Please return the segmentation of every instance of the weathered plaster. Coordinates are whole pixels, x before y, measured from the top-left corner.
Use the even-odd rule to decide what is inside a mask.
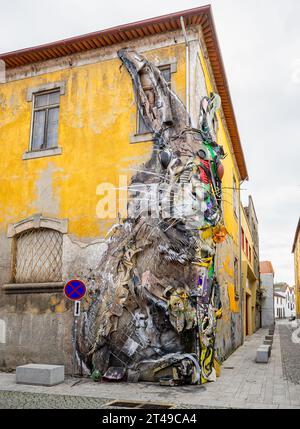
[[[0,319],[0,344],[5,344],[6,342],[6,324],[4,320]]]
[[[94,239],[96,240],[88,240],[88,242],[83,242],[70,237],[71,236],[65,235],[63,242],[63,278],[66,280],[72,278],[85,278],[89,277],[89,272],[99,269],[99,266],[102,256],[107,249],[107,245],[104,240]]]
[[[226,241],[218,247],[216,262],[218,277],[221,287],[221,298],[223,309],[223,317],[218,321],[216,341],[216,347],[217,353],[220,359],[223,360],[229,356],[242,342],[242,323],[240,311],[241,306],[239,299],[236,299],[234,287],[234,258],[237,257],[237,250],[232,238],[227,237]]]
[[[35,184],[36,188],[36,200],[32,202],[32,207],[38,212],[50,214],[56,217],[59,213],[59,197],[57,194],[57,187],[55,190],[54,183],[54,179],[53,177],[55,173],[65,171],[62,169],[58,169],[54,164],[49,162],[47,168],[41,171],[40,175]]]
[[[198,125],[200,113],[200,103],[203,96],[209,96],[206,85],[204,72],[202,67],[201,62],[199,55],[199,46],[198,39],[194,41],[190,42],[189,46],[190,52],[190,114],[193,127],[197,129]]]

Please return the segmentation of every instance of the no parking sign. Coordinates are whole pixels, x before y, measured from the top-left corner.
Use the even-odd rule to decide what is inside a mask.
[[[85,296],[87,291],[87,289],[85,285],[82,281],[78,280],[71,280],[65,285],[64,289],[64,293],[67,298],[72,301],[78,301],[82,300]]]

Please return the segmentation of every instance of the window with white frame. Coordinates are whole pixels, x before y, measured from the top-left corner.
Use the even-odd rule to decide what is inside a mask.
[[[59,120],[60,98],[61,92],[59,88],[52,90],[36,93],[33,96],[32,129],[30,151],[38,151],[57,148],[58,146],[58,124]]]

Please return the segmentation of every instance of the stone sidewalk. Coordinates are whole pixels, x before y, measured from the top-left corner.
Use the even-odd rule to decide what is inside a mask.
[[[247,339],[243,345],[223,364],[221,376],[216,383],[211,383],[204,386],[189,386],[170,388],[150,383],[127,384],[95,383],[85,379],[67,379],[64,384],[49,388],[43,387],[16,385],[14,374],[0,373],[0,408],[106,408],[106,404],[112,400],[127,400],[173,404],[177,408],[188,408],[192,409],[203,408],[300,408],[300,385],[295,383],[283,373],[282,362],[282,352],[280,342],[283,338],[282,345],[285,349],[287,340],[287,329],[292,333],[291,327],[285,321],[285,326],[279,323],[276,328],[271,359],[268,364],[255,364],[256,348],[261,344],[267,331],[262,329]],[[294,348],[292,352],[300,357],[300,344],[293,344]]]

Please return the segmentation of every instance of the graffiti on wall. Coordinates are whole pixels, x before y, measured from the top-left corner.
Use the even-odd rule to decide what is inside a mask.
[[[153,133],[154,140],[152,156],[147,163],[140,168],[132,179],[128,209],[128,217],[115,226],[107,240],[107,248],[102,257],[99,270],[93,273],[93,286],[90,290],[81,320],[77,343],[77,354],[84,367],[91,372],[97,371],[109,379],[156,381],[170,385],[189,384],[201,384],[215,380],[218,372],[218,362],[216,358],[216,338],[217,322],[222,316],[221,293],[216,271],[216,248],[226,240],[227,232],[223,222],[222,204],[223,148],[217,144],[217,126],[216,113],[221,104],[220,97],[215,93],[201,100],[199,123],[197,129],[192,128],[189,116],[184,105],[168,85],[159,69],[138,53],[129,49],[122,49],[118,53],[121,63],[131,77],[139,111],[148,129]]]

